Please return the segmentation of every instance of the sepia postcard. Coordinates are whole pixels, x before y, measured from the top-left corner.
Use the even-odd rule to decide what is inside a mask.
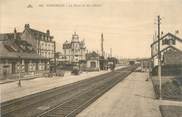
[[[182,117],[182,13],[182,0],[0,0],[0,117]]]

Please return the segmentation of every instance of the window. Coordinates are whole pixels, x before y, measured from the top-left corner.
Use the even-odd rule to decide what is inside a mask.
[[[169,40],[168,39],[164,39],[163,41],[162,39],[162,45],[166,45],[169,44]]]
[[[162,45],[175,45],[176,43],[175,39],[166,39],[162,40]]]

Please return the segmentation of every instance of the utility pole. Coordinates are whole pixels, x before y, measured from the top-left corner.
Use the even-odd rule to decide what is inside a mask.
[[[101,54],[104,58],[104,50],[103,43],[104,39],[103,36],[103,32],[101,35]]]
[[[161,20],[160,16],[158,16],[158,71],[159,85],[159,91],[160,95],[159,98],[161,101],[162,97],[162,85],[161,82],[162,84],[161,79],[161,59],[160,46],[160,22],[161,24],[160,20]]]
[[[54,40],[54,71],[56,74],[56,67],[57,63],[56,59],[58,55],[56,53],[56,44]],[[50,61],[49,60],[49,62],[50,62]]]
[[[21,66],[22,68],[21,63],[21,59],[19,55],[19,76],[18,83],[18,87],[21,87]]]

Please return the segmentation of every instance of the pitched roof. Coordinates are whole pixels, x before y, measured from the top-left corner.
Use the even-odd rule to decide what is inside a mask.
[[[64,43],[63,45],[63,49],[67,49],[71,48],[71,43]]]
[[[70,42],[66,40],[63,44],[63,49],[67,49],[71,48],[72,43],[75,43],[75,42],[72,41]],[[84,40],[80,41],[78,40],[76,43],[78,43],[81,50],[82,49],[86,49],[85,45],[85,41]]]
[[[48,34],[34,29],[30,28],[28,29],[34,34],[36,34],[34,33],[39,34],[47,36],[50,36]]]
[[[94,50],[93,52],[89,53],[86,54],[86,58],[89,59],[95,58],[99,57],[99,53],[98,55]]]
[[[173,46],[171,46],[171,45],[161,50],[160,53],[164,52],[165,50],[169,49],[169,48],[179,52],[182,53],[182,51]],[[155,55],[150,58],[153,58],[159,54],[157,52]]]
[[[27,42],[23,40],[17,39],[8,39],[4,41],[2,41],[3,46],[10,52],[23,52],[34,53],[35,51],[32,46],[32,45]]]
[[[182,39],[171,33],[167,33],[167,34],[161,37],[160,40],[163,40],[165,37],[170,36],[171,36],[177,40],[182,43]],[[154,41],[151,45],[152,46],[157,43],[158,43],[158,40]]]
[[[46,58],[41,56],[37,54],[36,53],[33,49],[33,47],[31,50],[31,45],[29,44],[25,41],[20,40],[16,39],[18,40],[11,40],[13,39],[10,40],[0,41],[0,56],[1,60],[3,58],[5,59],[10,58],[8,59],[13,58],[18,58],[20,57],[24,59],[46,59]]]
[[[50,36],[50,33],[48,29],[47,32],[44,32],[30,28],[29,24],[25,24],[25,30],[23,31],[27,30],[34,38],[38,40],[41,39],[47,39],[43,37],[50,37],[48,38],[53,39],[53,36]],[[50,40],[49,39],[49,41],[50,41]]]
[[[15,39],[21,39],[22,33],[20,32],[15,33],[17,34],[13,33],[6,33],[0,34],[0,40],[12,39],[17,38]],[[16,34],[16,37],[15,36]]]

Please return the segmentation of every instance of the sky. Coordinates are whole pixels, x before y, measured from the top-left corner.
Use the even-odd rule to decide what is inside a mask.
[[[80,41],[84,39],[88,50],[90,51],[94,50],[100,52],[101,38],[101,32],[104,36],[104,50],[109,53],[111,47],[112,49],[113,56],[124,58],[150,57],[150,45],[153,41],[153,36],[157,29],[157,16],[160,15],[162,19],[161,22],[161,29],[164,33],[170,32],[174,33],[176,30],[180,30],[178,36],[182,38],[182,17],[181,13],[182,9],[182,0],[0,0],[0,33],[14,32],[13,31],[15,27],[20,32],[24,30],[24,25],[28,23],[31,28],[39,30],[44,32],[49,28],[51,35],[53,35],[56,42],[57,51],[62,51],[62,45],[66,40],[70,41],[73,33],[77,32],[80,38]],[[32,8],[27,8],[28,4],[32,4]]]

